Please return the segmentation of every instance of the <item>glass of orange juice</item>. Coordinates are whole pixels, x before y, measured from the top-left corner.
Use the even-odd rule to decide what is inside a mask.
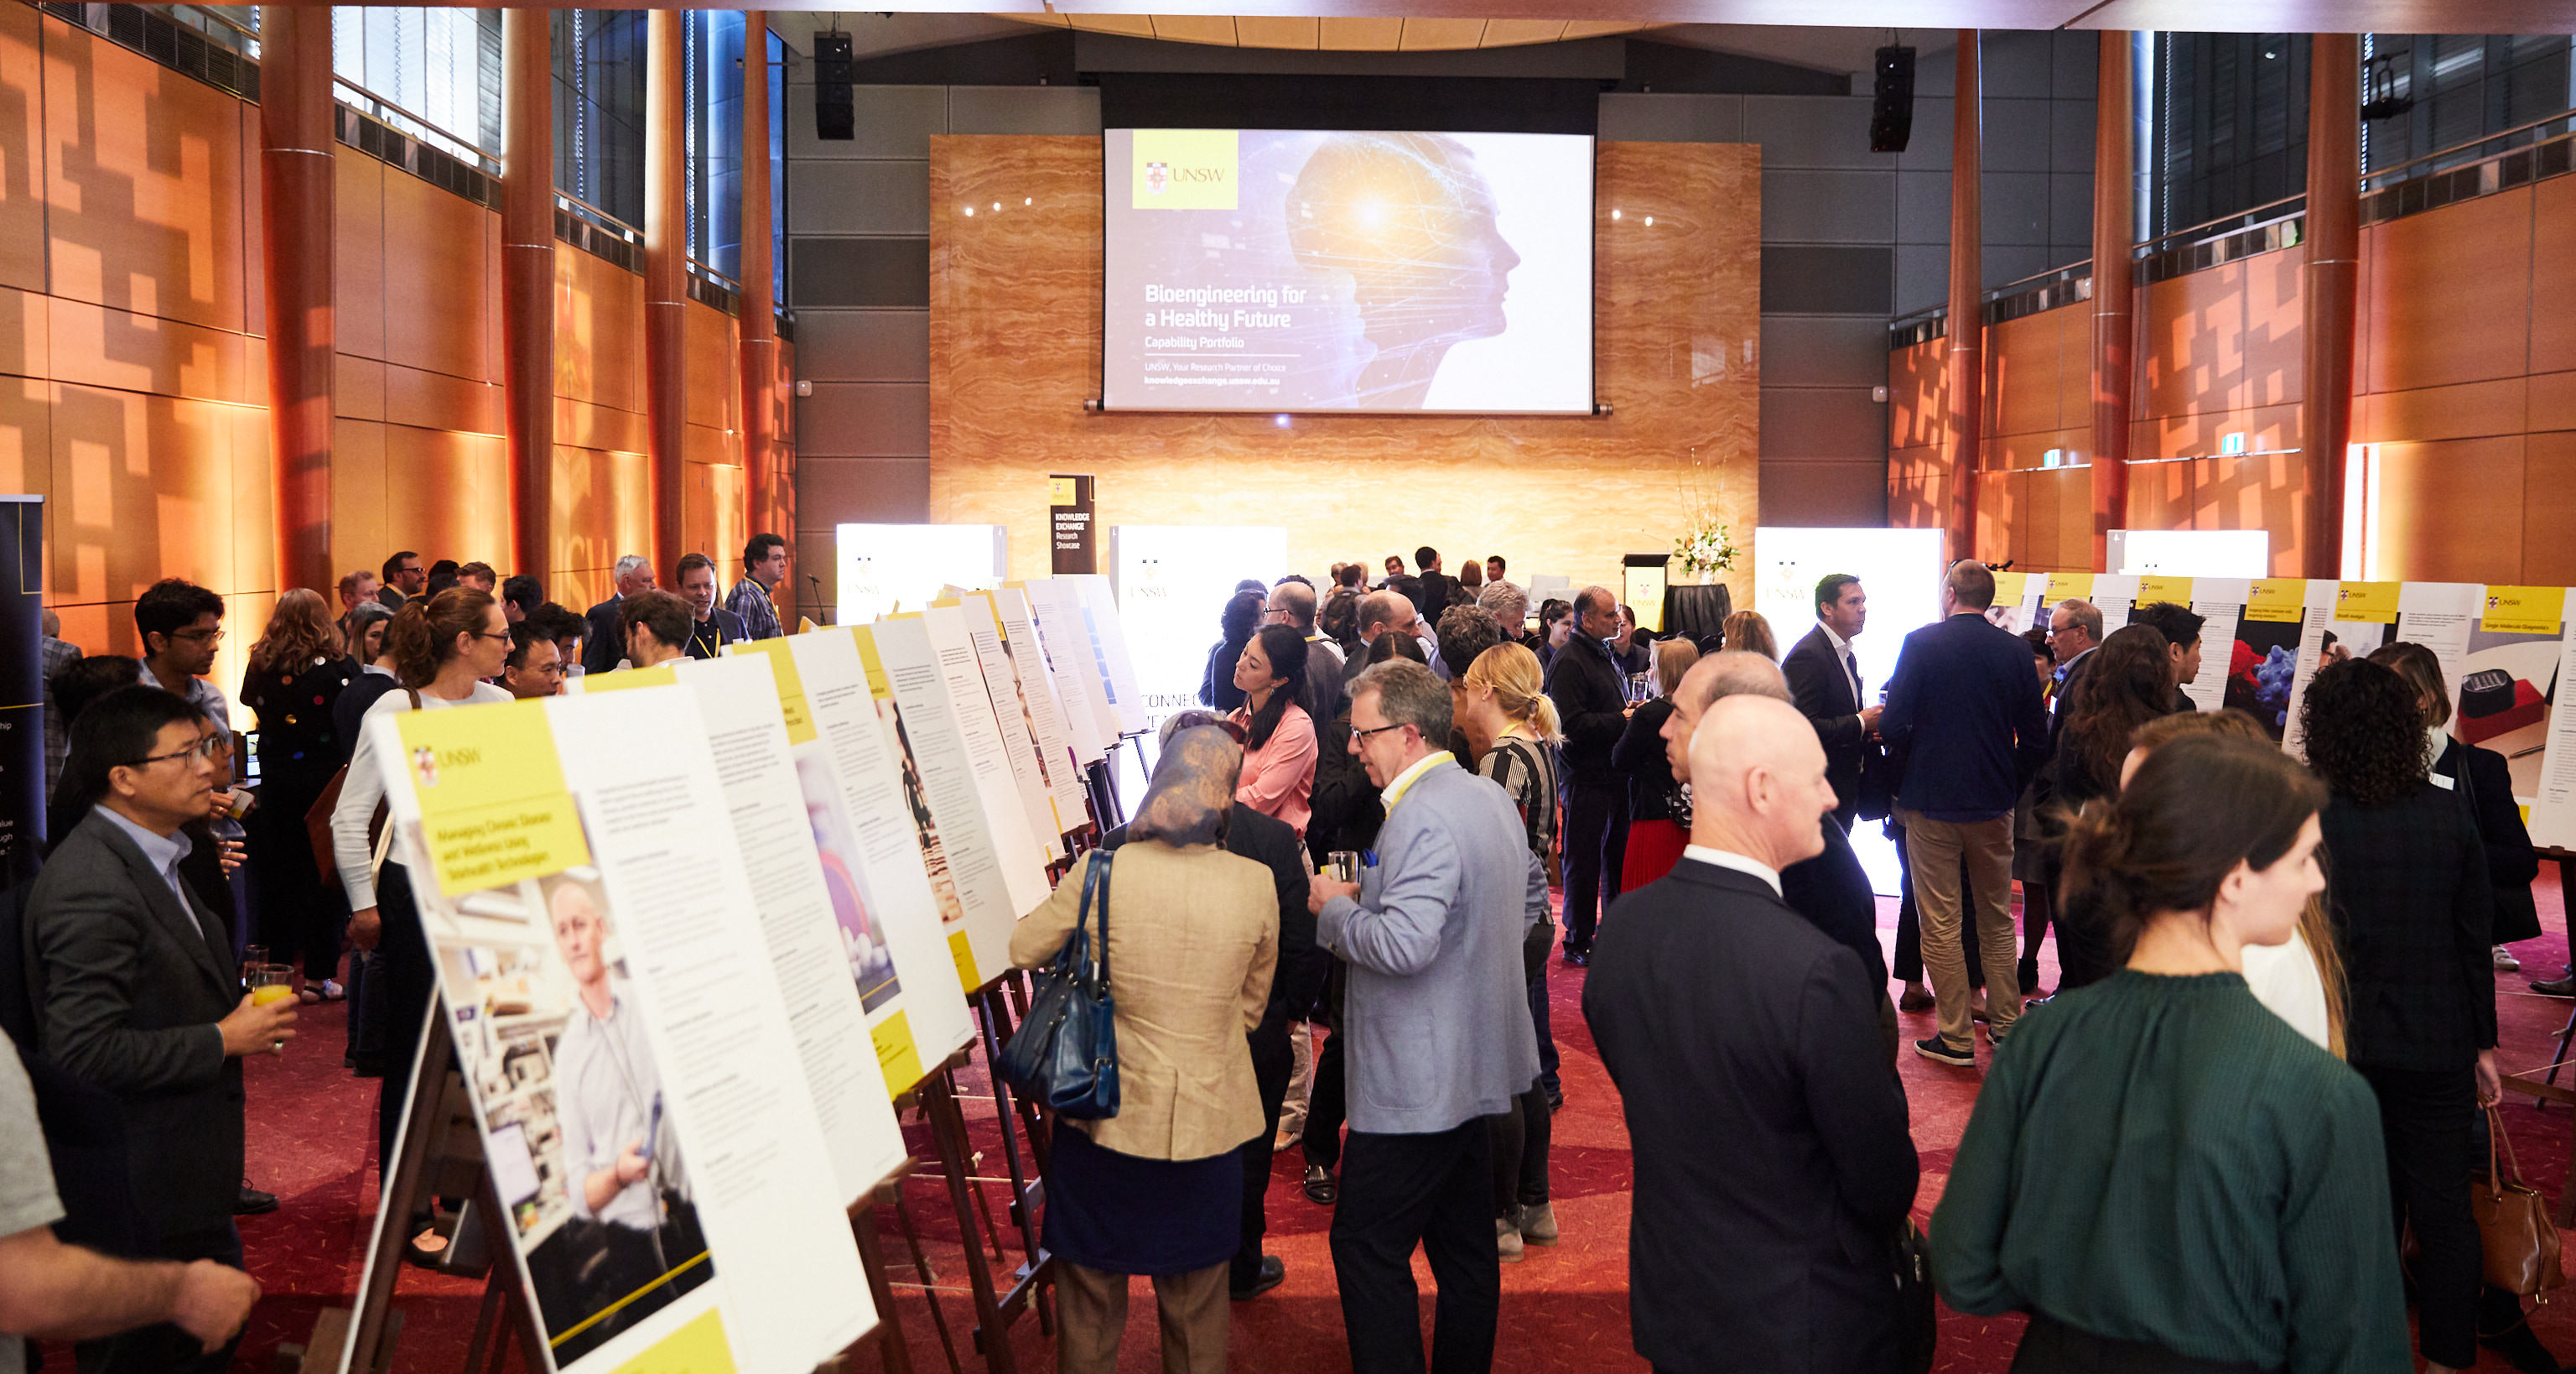
[[[293,998],[292,971],[289,966],[280,964],[260,964],[248,969],[248,980],[254,1005],[265,1006]]]

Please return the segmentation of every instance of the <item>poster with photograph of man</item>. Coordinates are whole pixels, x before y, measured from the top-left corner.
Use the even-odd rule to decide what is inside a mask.
[[[493,1176],[533,1290],[544,1337],[559,1368],[568,1367],[715,1277],[661,1080],[597,873],[581,867],[428,904],[457,1057],[482,1117]]]

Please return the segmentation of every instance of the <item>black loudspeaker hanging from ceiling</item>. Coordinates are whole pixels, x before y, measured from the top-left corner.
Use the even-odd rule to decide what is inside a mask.
[[[1901,153],[1907,150],[1912,125],[1915,76],[1915,49],[1910,46],[1885,46],[1876,50],[1874,66],[1874,101],[1870,127],[1870,144],[1872,152]]]
[[[814,115],[817,140],[850,141],[856,136],[852,84],[855,73],[852,38],[844,31],[817,32],[814,37]]]

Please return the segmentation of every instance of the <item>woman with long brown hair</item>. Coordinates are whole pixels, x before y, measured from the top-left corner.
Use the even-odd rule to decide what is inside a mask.
[[[2061,994],[2017,1025],[1988,1072],[1930,1229],[1932,1275],[1953,1309],[1982,1316],[2020,1309],[2031,1317],[2013,1366],[2017,1374],[2099,1371],[2405,1369],[2406,1318],[2387,1212],[2379,1113],[2364,1079],[2258,1004],[2241,974],[2244,949],[2287,940],[2307,899],[2326,885],[2318,863],[2326,788],[2270,743],[2203,734],[2171,741],[2147,756],[2121,793],[2074,816],[2066,842],[2066,892],[2102,913],[2124,968],[2099,983]]]
[[[2113,632],[2090,657],[2085,671],[2061,710],[2062,722],[2055,756],[2052,794],[2056,803],[2071,812],[2092,799],[2116,792],[2133,733],[2140,727],[2171,712],[2174,695],[2170,651],[2165,637],[2152,627],[2137,623]]]
[[[319,593],[299,587],[284,592],[249,656],[239,700],[257,714],[261,805],[247,817],[245,842],[258,900],[257,934],[277,961],[298,966],[301,999],[307,1003],[341,1000],[337,976],[344,907],[323,885],[304,819],[335,774],[346,749],[333,726],[333,705],[359,669],[341,649],[340,638]]]
[[[392,1052],[387,1058],[380,1105],[380,1170],[393,1157],[396,1132],[409,1097],[413,1043],[427,1010],[435,977],[404,864],[387,859],[379,863],[370,828],[385,791],[384,762],[363,722],[332,823],[335,856],[351,911],[349,938],[358,949],[381,949]],[[366,720],[399,712],[512,701],[509,692],[482,680],[498,674],[512,644],[501,605],[487,592],[460,586],[403,605],[385,636],[401,689],[386,693],[367,710]]]

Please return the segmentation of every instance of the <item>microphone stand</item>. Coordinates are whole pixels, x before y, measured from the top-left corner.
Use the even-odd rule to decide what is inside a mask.
[[[824,602],[819,576],[809,573],[805,575],[812,589],[816,608],[822,614],[817,624],[827,626],[832,624],[832,609]]]

